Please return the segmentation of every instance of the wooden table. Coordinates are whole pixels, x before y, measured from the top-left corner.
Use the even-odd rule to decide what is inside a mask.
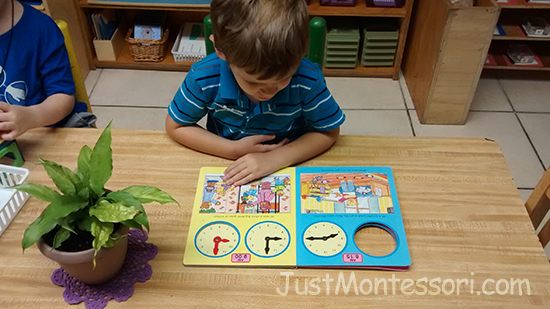
[[[476,139],[342,136],[334,147],[322,155],[303,164],[308,166],[367,165],[392,167],[413,263],[410,271],[401,273],[365,270],[290,269],[263,269],[183,267],[182,260],[200,166],[228,166],[229,161],[189,150],[170,140],[164,132],[113,130],[114,173],[107,186],[115,190],[134,184],[153,185],[171,193],[182,206],[153,204],[146,206],[151,226],[149,241],[158,246],[159,253],[151,262],[153,274],[150,280],[135,285],[134,295],[124,303],[109,302],[109,307],[153,308],[210,307],[221,305],[237,307],[301,307],[305,306],[342,307],[362,306],[394,308],[427,307],[505,307],[550,306],[550,265],[536,236],[498,145],[490,140]],[[50,275],[58,266],[41,255],[34,245],[22,254],[20,244],[24,228],[38,216],[46,204],[35,199],[30,199],[0,239],[0,308],[24,308],[67,307],[62,297],[63,289],[50,283]],[[53,186],[42,168],[33,164],[40,157],[74,168],[79,149],[84,144],[93,145],[101,130],[85,129],[39,129],[26,133],[18,142],[27,161],[25,167],[31,171],[29,182]],[[527,296],[527,284],[522,284],[524,294],[520,297],[517,283],[513,295],[494,293],[498,282],[499,292],[504,292],[511,279],[528,279],[531,295]],[[292,272],[288,294],[282,297],[278,292],[284,292],[286,277],[280,272]],[[378,287],[378,295],[368,287],[376,281],[389,283],[385,296],[382,282]],[[354,276],[357,284],[357,296],[352,283],[346,296],[345,288]],[[307,284],[310,295],[297,295],[295,283],[302,294]],[[462,283],[459,296],[457,292],[457,280],[464,279],[469,285]],[[400,281],[392,288],[392,276]],[[339,275],[346,284],[338,286]],[[419,294],[405,295],[415,289]],[[451,294],[445,295],[438,287]],[[403,282],[409,286],[402,290]]]

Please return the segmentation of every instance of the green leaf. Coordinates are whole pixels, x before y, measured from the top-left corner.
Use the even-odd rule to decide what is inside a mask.
[[[23,183],[24,184],[17,185],[12,187],[16,189],[27,193],[34,197],[43,201],[50,202],[59,197],[61,195],[56,191],[43,185]]]
[[[74,217],[71,216],[78,214],[76,213],[74,213],[70,215],[62,218],[60,218],[57,220],[57,224],[61,226],[62,228],[75,234],[77,234],[76,233],[70,223],[74,222]]]
[[[114,223],[107,223],[99,221],[97,218],[92,218],[91,231],[92,235],[95,237],[93,243],[93,247],[95,250],[93,262],[95,269],[95,258],[99,250],[106,244],[109,239],[114,227]]]
[[[168,194],[165,192],[155,187],[151,186],[143,186],[135,185],[122,190],[123,191],[131,194],[138,200],[142,203],[158,202],[162,204],[173,202],[177,203],[178,205],[180,204]]]
[[[91,232],[92,218],[88,216],[85,216],[78,220],[76,224],[77,224],[78,228],[84,231],[86,231]]]
[[[115,202],[121,202],[125,204],[123,205],[132,206],[136,208],[136,209],[144,213],[145,213],[145,210],[143,206],[140,201],[136,199],[133,195],[127,192],[121,191],[118,191],[114,192],[110,192],[106,197],[111,200]]]
[[[126,235],[120,235],[122,236],[114,237],[110,236],[108,240],[104,245],[104,247],[112,247],[116,245],[122,238],[122,237],[126,237]]]
[[[26,249],[35,243],[44,235],[54,229],[57,224],[55,220],[50,220],[52,219],[45,218],[41,215],[32,223],[26,228],[22,241],[22,247],[24,251]]]
[[[112,173],[113,166],[112,165],[111,133],[110,123],[104,130],[95,145],[90,157],[89,171],[90,179],[90,187],[93,193],[100,197],[104,194],[105,191],[104,186],[110,177]]]
[[[66,217],[70,214],[82,209],[88,205],[88,200],[82,198],[77,196],[64,195],[57,198],[48,205],[45,209],[43,213],[44,218],[54,221],[60,218]]]
[[[67,230],[63,228],[59,229],[54,237],[53,244],[53,249],[55,249],[59,247],[62,243],[70,237],[70,231]]]
[[[89,214],[96,217],[98,219],[103,222],[111,222],[116,223],[124,221],[133,219],[136,215],[140,213],[135,207],[131,206],[127,206],[120,202],[112,203],[106,200],[101,200],[98,204],[90,208]]]
[[[147,216],[145,213],[142,213],[138,215],[134,218],[134,221],[143,226],[149,231],[149,224]]]
[[[54,162],[46,160],[40,158],[40,164],[43,165],[47,173],[59,190],[65,194],[70,195],[74,195],[77,190],[75,183],[80,182],[80,179],[71,171],[67,168]]]
[[[89,198],[89,191],[87,187],[83,187],[80,191],[77,192],[77,196],[78,196],[84,199],[88,200]]]
[[[107,195],[107,198],[112,200],[116,202],[122,202],[126,205],[132,206],[139,210],[141,213],[134,218],[135,226],[126,225],[132,228],[137,228],[142,229],[143,225],[149,232],[149,224],[148,219],[143,206],[140,201],[136,199],[133,195],[127,192],[121,191],[115,191],[117,192],[112,192]]]
[[[77,161],[77,165],[78,167],[77,172],[80,176],[82,180],[83,183],[89,183],[90,175],[90,159],[92,151],[90,147],[86,145],[85,145],[81,148]]]
[[[142,225],[136,222],[134,221],[136,220],[128,220],[121,222],[121,223],[130,228],[138,229],[142,230]]]

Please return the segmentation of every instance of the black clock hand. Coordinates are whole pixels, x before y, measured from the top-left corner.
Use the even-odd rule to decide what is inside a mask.
[[[315,237],[311,236],[305,239],[313,241],[314,240],[321,240],[325,241],[329,239],[329,238],[333,238],[339,235],[337,234],[339,233],[334,233],[336,234],[332,234],[327,236],[319,237]]]
[[[265,252],[267,256],[268,254],[270,249],[269,246],[269,241],[272,239],[268,236],[265,237],[266,243]]]
[[[278,237],[272,237],[266,236],[265,238],[266,242],[266,246],[265,249],[266,255],[268,254],[270,249],[269,246],[269,241],[272,240],[279,241],[277,240],[282,240],[282,238]]]
[[[315,237],[311,236],[305,239],[312,241],[315,240],[321,240],[324,238],[320,237]]]

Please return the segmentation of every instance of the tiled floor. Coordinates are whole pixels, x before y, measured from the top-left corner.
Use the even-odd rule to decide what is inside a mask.
[[[327,78],[328,87],[347,115],[347,119],[341,130],[342,134],[367,135],[470,137],[484,137],[497,141],[501,147],[522,197],[526,199],[550,163],[550,74],[543,75],[514,72],[501,72],[497,73],[489,71],[484,73],[480,81],[467,123],[459,126],[423,125],[419,123],[410,96],[403,80],[395,81],[390,79],[368,78]],[[163,130],[167,106],[187,73],[183,72],[168,72],[133,70],[98,69],[90,73],[86,81],[86,85],[94,112],[99,117],[98,126],[103,127],[112,119],[116,120],[112,123],[113,128]]]

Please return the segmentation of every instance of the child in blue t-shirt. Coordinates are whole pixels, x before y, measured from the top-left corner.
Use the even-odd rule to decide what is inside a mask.
[[[0,0],[0,137],[5,140],[12,140],[31,129],[51,125],[60,126],[75,112],[86,111],[86,105],[76,104],[74,96],[75,90],[70,64],[62,33],[56,24],[51,18],[28,5],[14,0]]]
[[[332,146],[339,136],[339,127],[343,124],[345,116],[328,89],[320,67],[304,58],[307,52],[309,39],[309,19],[307,5],[304,0],[212,0],[210,13],[216,53],[193,65],[169,106],[166,122],[166,132],[177,142],[199,151],[235,160],[224,172],[224,180],[231,185],[242,185],[276,171],[281,168],[301,162],[319,154]],[[208,117],[206,130],[196,124],[204,116]]]

